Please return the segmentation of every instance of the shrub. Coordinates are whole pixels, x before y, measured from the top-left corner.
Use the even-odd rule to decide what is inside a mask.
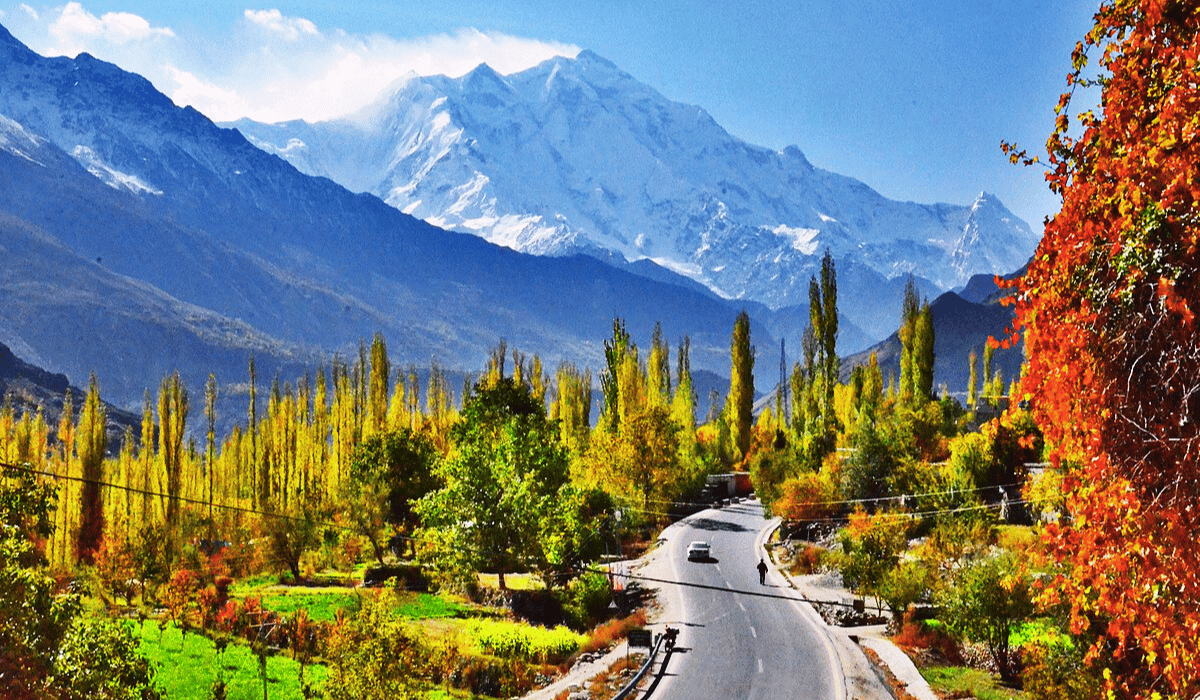
[[[475,626],[473,631],[477,643],[484,652],[507,658],[513,658],[544,663],[559,663],[578,651],[586,637],[577,634],[565,627],[546,628],[502,622],[480,622]]]
[[[626,617],[610,621],[597,626],[587,640],[583,642],[580,648],[581,652],[590,653],[608,647],[620,639],[626,638],[630,630],[637,629],[645,626],[646,622],[645,612],[639,610]]]
[[[1102,683],[1083,661],[1083,651],[1065,636],[1057,639],[1041,639],[1022,648],[1022,659],[1024,667],[1021,677],[1024,690],[1030,700],[1074,700],[1078,698],[1100,697]]]
[[[137,652],[138,642],[126,625],[106,620],[79,619],[64,638],[55,658],[53,674],[49,684],[52,696],[69,700],[101,698],[107,700],[157,700],[162,695],[153,682],[153,671],[148,660]]]
[[[929,600],[936,579],[931,571],[920,561],[904,561],[884,575],[877,588],[877,594],[891,608],[894,617],[898,622],[912,604]]]
[[[818,573],[824,564],[828,551],[822,547],[810,544],[806,544],[797,554],[792,564],[790,573],[804,575]]]
[[[912,610],[904,612],[903,619],[897,634],[891,639],[896,645],[906,650],[930,650],[937,653],[942,659],[953,665],[961,665],[963,661],[957,644],[953,637],[945,631],[942,625],[914,619]]]
[[[604,574],[594,571],[588,571],[573,581],[568,590],[564,607],[569,624],[576,629],[587,629],[602,619],[607,613],[608,606],[612,598],[608,579]]]

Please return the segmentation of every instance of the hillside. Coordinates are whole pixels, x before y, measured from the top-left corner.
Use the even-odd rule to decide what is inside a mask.
[[[83,54],[74,59],[40,57],[0,29],[0,222],[12,253],[0,258],[0,295],[8,312],[0,324],[0,337],[41,365],[81,383],[94,370],[107,396],[124,407],[140,407],[145,392],[176,368],[195,392],[213,371],[227,394],[245,380],[250,354],[259,359],[259,375],[291,378],[335,356],[355,357],[359,342],[382,332],[395,363],[477,371],[500,338],[529,354],[540,353],[552,367],[560,359],[598,368],[614,316],[624,318],[632,337],[645,343],[659,320],[671,345],[690,335],[693,368],[728,373],[728,336],[741,305],[700,290],[617,269],[589,256],[538,257],[431,226],[368,195],[354,194],[329,180],[310,176],[253,146],[234,130],[220,128],[195,110],[177,107],[140,77]],[[778,344],[756,319],[755,342],[768,352]]]
[[[973,349],[977,355],[977,371],[982,382],[984,348],[989,336],[1001,338],[1013,317],[1012,309],[995,303],[981,304],[968,301],[954,292],[947,292],[933,301],[930,306],[934,329],[934,351],[935,355],[933,383],[935,390],[945,384],[952,393],[966,395],[969,378],[969,354]],[[876,354],[886,385],[889,377],[899,377],[901,346],[897,332],[885,340],[863,351],[843,358],[841,371],[845,380],[856,365],[867,365],[872,353]],[[1004,378],[1006,392],[1008,382],[1018,375],[1023,361],[1023,344],[1019,343],[1012,348],[994,350],[993,373],[999,369]]]

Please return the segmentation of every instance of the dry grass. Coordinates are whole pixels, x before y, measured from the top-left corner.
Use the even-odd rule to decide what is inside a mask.
[[[597,626],[589,636],[588,640],[581,645],[580,653],[592,653],[609,647],[620,640],[626,638],[630,630],[644,627],[646,623],[646,613],[642,610],[638,610],[627,617],[613,620]]]

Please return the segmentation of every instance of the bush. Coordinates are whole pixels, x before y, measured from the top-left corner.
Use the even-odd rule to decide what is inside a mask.
[[[612,620],[596,627],[588,638],[580,647],[580,651],[586,653],[596,652],[611,645],[620,639],[626,638],[630,630],[641,628],[646,625],[646,618],[644,612],[638,611],[628,617]]]
[[[574,629],[580,630],[590,628],[605,617],[612,598],[609,582],[604,574],[594,571],[588,571],[573,581],[567,591],[564,607],[568,622]]]
[[[79,619],[64,639],[54,660],[54,670],[50,681],[51,695],[67,700],[155,700],[162,697],[153,680],[153,672],[148,660],[137,652],[138,642],[125,624],[105,620]]]
[[[1024,690],[1030,700],[1074,700],[1078,698],[1100,697],[1102,684],[1084,663],[1082,650],[1065,636],[1057,639],[1041,639],[1021,649],[1024,669],[1021,675]]]
[[[797,554],[791,565],[790,571],[792,574],[805,575],[818,573],[824,565],[828,551],[822,547],[810,544],[806,544]]]
[[[859,511],[852,515],[848,527],[842,530],[839,537],[842,551],[836,559],[846,585],[858,594],[875,594],[887,575],[898,564],[900,554],[907,547],[906,532],[907,521],[901,514],[883,513],[873,517]]]
[[[930,599],[932,590],[936,584],[936,577],[921,561],[904,561],[884,575],[877,588],[877,594],[892,610],[894,619],[899,621],[912,605],[919,602],[926,602]]]
[[[953,665],[961,665],[963,661],[958,645],[952,636],[946,632],[943,626],[933,621],[916,620],[911,610],[905,612],[899,629],[892,639],[895,644],[905,650],[929,650],[934,652],[946,662]]]
[[[474,637],[483,652],[503,657],[554,664],[564,661],[578,650],[586,638],[564,627],[547,628],[503,622],[479,622],[474,628]]]

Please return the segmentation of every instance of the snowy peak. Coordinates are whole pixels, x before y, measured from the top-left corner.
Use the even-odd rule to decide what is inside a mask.
[[[1020,266],[1034,250],[1037,237],[993,196],[983,193],[972,206],[892,202],[857,180],[813,167],[798,146],[775,152],[734,138],[699,107],[673,102],[593,52],[585,50],[574,58],[556,57],[523,72],[503,76],[484,64],[460,78],[408,76],[376,103],[351,118],[308,125],[236,124],[256,145],[284,157],[305,172],[327,176],[354,190],[373,193],[394,207],[442,227],[463,231],[524,252],[559,255],[581,252],[648,260],[698,281],[722,296],[754,300],[776,307],[807,303],[808,281],[825,251],[876,276],[862,292],[873,295],[880,282],[916,274],[943,291],[964,284],[975,272],[1006,272]]]

